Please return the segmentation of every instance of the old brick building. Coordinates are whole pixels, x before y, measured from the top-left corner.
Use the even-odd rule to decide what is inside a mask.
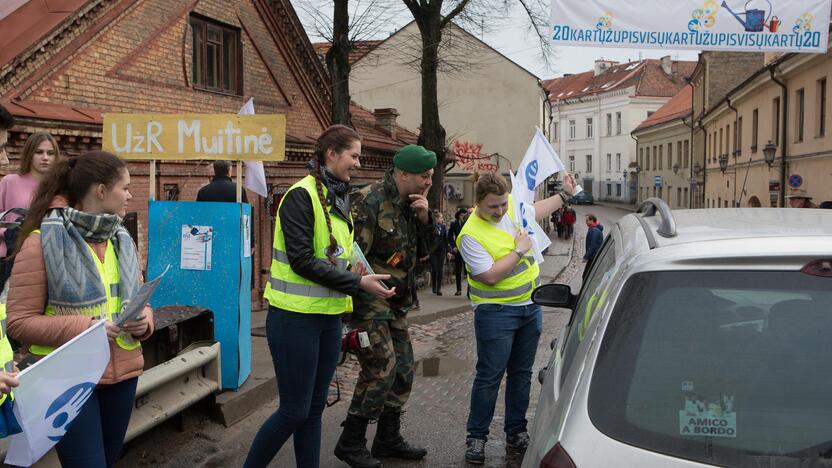
[[[17,157],[28,135],[41,129],[55,134],[63,151],[72,155],[101,147],[102,113],[236,113],[248,97],[253,97],[257,113],[279,113],[287,115],[286,161],[265,164],[271,197],[265,200],[251,193],[258,243],[255,258],[256,270],[268,270],[273,223],[269,211],[284,190],[303,175],[317,135],[329,125],[328,77],[304,31],[289,0],[67,0],[60,2],[14,0],[0,10],[0,101],[18,120],[10,135],[11,166],[5,172],[17,171]],[[416,135],[396,125],[390,109],[369,110],[354,106],[352,111],[356,127],[364,138],[364,155],[357,182],[364,183],[377,179],[390,163],[392,154],[403,144],[415,142]],[[210,161],[158,163],[156,199],[192,200],[211,175]],[[146,249],[149,163],[131,162],[133,209],[138,212],[141,250]],[[252,295],[259,299],[265,276],[258,273]]]

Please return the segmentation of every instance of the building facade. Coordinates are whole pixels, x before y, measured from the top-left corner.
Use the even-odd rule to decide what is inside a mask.
[[[594,70],[541,82],[548,93],[551,110],[549,128],[550,140],[570,172],[574,173],[585,190],[593,194],[596,199],[631,203],[635,202],[637,195],[635,175],[636,143],[630,134],[638,125],[661,107],[685,85],[685,79],[694,68],[695,62],[674,61],[666,57],[660,60],[646,60],[622,64],[601,60],[596,61]]]
[[[648,198],[655,197],[663,199],[672,209],[690,208],[690,190],[692,182],[690,175],[691,161],[692,107],[692,88],[688,85],[635,129],[632,134],[637,140],[637,164],[635,169],[637,181],[636,205]]]
[[[702,128],[708,143],[705,148],[706,177],[704,203],[705,207],[788,207],[786,196],[794,188],[805,190],[816,203],[832,200],[832,137],[830,133],[830,110],[828,81],[832,76],[832,58],[828,52],[824,54],[788,54],[775,58],[734,89],[701,118]]]
[[[315,139],[329,124],[329,82],[289,0],[208,0],[196,1],[69,0],[59,9],[50,9],[45,2],[27,1],[0,19],[0,103],[16,116],[17,125],[10,130],[10,165],[2,173],[16,172],[21,150],[28,136],[37,131],[48,131],[55,135],[64,154],[74,155],[101,147],[103,113],[237,113],[247,99],[253,96],[256,112],[287,115],[286,161],[265,164],[269,196],[265,199],[248,192],[252,205],[255,237],[253,305],[260,302],[270,263],[275,210],[285,189],[307,173],[305,166],[313,152]],[[149,193],[149,163],[130,162],[132,200],[129,209],[138,213],[138,243],[143,260],[146,256],[148,200],[194,200],[200,187],[207,183],[212,173],[210,161],[167,161],[156,164],[156,193]],[[391,163],[391,157],[402,145],[415,142],[416,136],[391,121],[389,109],[370,110],[354,107],[355,127],[364,137],[362,167],[354,179],[358,184],[376,181]]]
[[[443,31],[438,78],[438,98],[441,123],[446,131],[449,156],[457,161],[445,178],[446,211],[452,212],[457,205],[473,205],[473,174],[477,172],[498,171],[505,174],[520,163],[537,127],[543,127],[542,111],[545,97],[538,78],[463,29],[451,23]],[[417,129],[421,123],[421,77],[418,65],[421,52],[421,40],[416,22],[412,22],[382,42],[359,45],[362,52],[354,60],[350,77],[350,93],[353,100],[368,108],[394,106],[399,114],[399,123],[408,128]]]

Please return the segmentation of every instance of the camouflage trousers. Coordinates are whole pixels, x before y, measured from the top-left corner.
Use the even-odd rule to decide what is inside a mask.
[[[413,380],[414,355],[407,327],[406,317],[389,320],[381,320],[353,321],[352,328],[367,331],[370,343],[370,349],[358,354],[361,369],[349,410],[349,414],[375,420],[379,417],[385,408],[400,412],[410,396]]]

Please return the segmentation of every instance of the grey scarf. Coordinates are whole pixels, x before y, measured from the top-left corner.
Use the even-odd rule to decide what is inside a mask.
[[[54,307],[59,315],[106,316],[107,296],[88,242],[104,242],[111,239],[118,259],[120,279],[118,294],[124,302],[128,301],[139,288],[139,271],[135,244],[122,224],[122,219],[116,215],[106,214],[91,214],[67,207],[51,209],[41,223],[41,240],[48,282],[48,304]]]

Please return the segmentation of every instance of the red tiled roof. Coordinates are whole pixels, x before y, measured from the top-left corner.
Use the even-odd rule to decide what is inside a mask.
[[[636,131],[685,117],[691,114],[692,110],[692,86],[688,84],[681,89],[678,93],[638,126]]]
[[[350,108],[354,128],[358,131],[364,141],[370,146],[377,148],[383,148],[396,151],[402,146],[408,144],[416,144],[418,135],[403,127],[397,125],[395,135],[391,135],[388,131],[376,125],[376,121],[375,116],[372,111],[352,102]]]
[[[349,60],[350,64],[353,64],[385,41],[379,40],[369,40],[367,41],[357,41],[353,43],[349,56]],[[313,47],[323,62],[325,60],[326,54],[332,45],[330,42],[320,42],[318,43],[312,43]]]
[[[664,73],[660,60],[651,59],[614,65],[596,77],[593,70],[574,75],[548,80],[541,81],[541,85],[548,91],[550,101],[567,100],[632,87],[636,88],[636,96],[672,97],[686,84],[686,79],[692,72],[697,63],[690,61],[673,61],[678,73],[674,76]]]
[[[5,65],[24,51],[43,38],[89,0],[30,0],[0,20],[0,67]]]
[[[102,115],[102,110],[81,107],[33,101],[0,100],[0,104],[16,117],[24,117],[80,123],[99,124],[103,123]]]

